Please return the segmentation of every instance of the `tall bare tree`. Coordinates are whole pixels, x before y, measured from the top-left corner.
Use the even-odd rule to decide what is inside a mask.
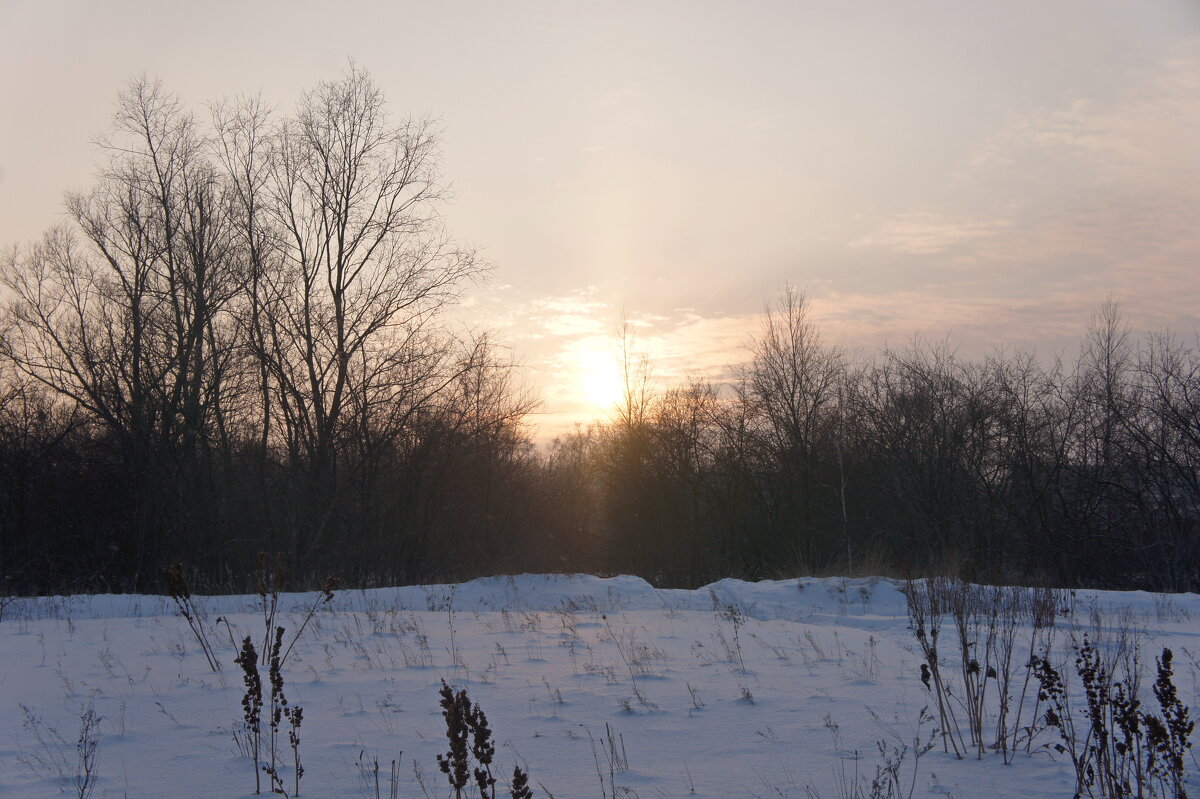
[[[357,407],[364,408],[385,402],[406,405],[430,393],[427,377],[441,373],[446,349],[436,329],[441,309],[456,298],[466,280],[479,276],[485,269],[472,250],[456,245],[444,231],[439,212],[446,193],[438,172],[439,144],[431,123],[418,121],[390,122],[382,93],[365,72],[354,67],[341,79],[323,83],[303,95],[294,118],[280,121],[271,132],[264,208],[276,233],[277,262],[263,271],[257,316],[263,329],[260,355],[273,379],[291,461],[307,467],[310,480],[304,495],[319,500],[314,513],[306,513],[306,541],[294,540],[293,547],[311,555],[321,548],[328,526],[338,512],[342,479],[338,455]]]
[[[825,344],[808,316],[808,302],[804,294],[789,286],[765,312],[760,332],[750,345],[751,361],[740,370],[735,388],[754,448],[764,459],[761,463],[771,485],[767,490],[774,533],[794,547],[809,548],[815,541],[819,510],[835,500],[837,488],[821,476],[829,464],[822,462],[835,451],[830,445],[837,434],[839,391],[847,370],[845,355],[839,349]]]
[[[109,159],[92,191],[67,195],[67,209],[78,233],[57,228],[26,253],[9,259],[2,278],[14,297],[10,312],[16,323],[5,340],[5,352],[22,371],[90,411],[105,424],[115,438],[131,478],[131,497],[139,509],[133,546],[139,559],[146,553],[150,531],[185,534],[194,522],[185,493],[203,484],[198,465],[223,436],[224,407],[233,381],[228,379],[235,347],[231,312],[241,289],[241,256],[230,243],[231,208],[225,182],[207,155],[207,141],[195,119],[160,85],[141,78],[121,93],[111,133],[100,142]]]

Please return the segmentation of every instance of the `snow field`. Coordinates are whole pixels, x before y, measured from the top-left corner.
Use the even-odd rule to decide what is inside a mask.
[[[868,783],[889,751],[908,746],[900,769],[915,796],[991,797],[1070,796],[1074,785],[1070,763],[1048,751],[1052,730],[1007,767],[996,754],[958,761],[937,745],[915,762],[913,739],[929,740],[934,724],[919,722],[931,700],[919,677],[921,655],[910,630],[900,583],[879,579],[809,579],[748,583],[728,579],[695,591],[657,590],[636,577],[519,576],[448,585],[339,592],[332,604],[320,606],[284,668],[287,697],[304,708],[300,751],[305,770],[302,797],[374,797],[377,762],[382,796],[389,796],[391,761],[398,760],[397,797],[447,796],[448,788],[434,757],[447,750],[437,691],[442,680],[467,691],[486,713],[497,742],[497,772],[506,778],[517,763],[557,799],[584,797],[835,797],[856,774]],[[241,719],[242,675],[232,661],[245,634],[261,647],[265,629],[257,596],[197,598],[223,669],[212,673],[191,631],[166,597],[92,596],[16,600],[0,623],[0,796],[31,797],[77,795],[79,721],[89,707],[100,717],[93,797],[253,797],[254,770],[234,739]],[[1185,703],[1197,706],[1200,596],[1078,591],[1072,616],[1060,618],[1056,659],[1069,663],[1069,632],[1127,614],[1139,630],[1148,675],[1163,645],[1176,652],[1176,684]],[[316,594],[281,595],[288,641]],[[282,774],[291,785],[291,752],[284,751]]]

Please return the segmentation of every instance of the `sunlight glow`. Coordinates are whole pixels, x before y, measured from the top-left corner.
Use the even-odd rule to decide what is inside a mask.
[[[598,409],[607,411],[619,404],[624,394],[623,380],[619,358],[611,346],[601,346],[582,348],[576,355],[576,366],[577,378],[581,399]]]

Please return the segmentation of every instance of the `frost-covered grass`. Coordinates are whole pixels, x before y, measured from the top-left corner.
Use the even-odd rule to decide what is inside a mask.
[[[840,797],[857,784],[868,797],[879,766],[894,771],[905,796],[1012,797],[1072,795],[1075,784],[1071,761],[1053,748],[1060,740],[1052,728],[1020,742],[1009,766],[995,750],[959,759],[944,750],[935,698],[921,681],[922,650],[910,629],[901,583],[877,579],[809,579],[748,583],[729,579],[695,591],[654,589],[640,579],[526,575],[460,584],[342,592],[316,612],[282,669],[289,701],[304,708],[302,797],[367,797],[388,796],[396,760],[396,797],[445,797],[450,790],[435,757],[447,750],[438,694],[442,679],[469,692],[491,721],[502,778],[518,763],[530,773],[535,796],[576,797]],[[259,646],[266,639],[258,596],[195,598],[221,670],[212,671],[196,638],[169,598],[144,596],[81,596],[16,600],[0,620],[0,796],[252,797],[255,781],[242,727],[243,676],[233,661],[246,634]],[[1069,642],[1088,631],[1126,628],[1143,650],[1143,702],[1153,703],[1154,658],[1165,645],[1175,652],[1175,682],[1183,702],[1195,708],[1200,670],[1200,596],[1079,591],[1062,604],[1050,657],[1069,674],[1075,657]],[[278,625],[295,632],[318,595],[282,595]],[[95,751],[84,775],[79,740],[90,711],[100,720],[91,735]],[[951,681],[957,656],[947,638],[940,653]],[[1026,664],[1017,662],[1011,692],[1022,686]],[[1029,648],[1029,629],[1018,628],[1018,652]],[[1188,756],[1191,794],[1197,793],[1195,758]],[[279,769],[291,786],[289,749]],[[984,684],[984,714],[994,713]]]

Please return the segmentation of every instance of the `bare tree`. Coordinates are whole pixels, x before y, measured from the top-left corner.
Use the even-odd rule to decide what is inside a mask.
[[[243,346],[254,365],[257,413],[250,424],[257,436],[260,487],[266,488],[262,468],[267,463],[273,428],[274,388],[267,358],[269,343],[262,312],[265,302],[269,274],[277,272],[279,268],[281,234],[267,208],[272,151],[271,140],[271,114],[260,97],[254,95],[233,103],[225,102],[214,104],[212,113],[215,135],[212,148],[227,177],[234,211],[229,234],[240,246],[244,261],[243,288],[247,311],[239,316]]]
[[[1146,468],[1145,490],[1153,497],[1155,515],[1154,568],[1163,578],[1161,587],[1166,590],[1190,590],[1200,582],[1200,355],[1196,348],[1185,346],[1168,332],[1151,338],[1140,356],[1138,369],[1141,388],[1140,423],[1133,434],[1139,458]]]
[[[265,209],[277,234],[278,266],[263,270],[257,316],[263,329],[260,354],[274,383],[291,460],[307,467],[310,479],[304,494],[319,501],[307,505],[307,541],[293,540],[294,548],[312,556],[321,546],[328,526],[338,509],[340,485],[338,454],[356,403],[363,409],[384,400],[409,406],[427,387],[426,376],[436,381],[442,359],[435,327],[441,309],[456,298],[466,280],[479,276],[485,268],[472,251],[456,245],[443,230],[438,211],[446,195],[438,173],[438,141],[430,122],[407,121],[395,127],[388,121],[382,93],[365,72],[353,67],[342,79],[322,83],[302,97],[295,117],[276,124],[271,137]]]
[[[648,355],[644,351],[634,350],[637,344],[633,329],[628,320],[623,317],[618,333],[621,363],[622,395],[619,405],[616,410],[618,422],[629,432],[645,426],[654,398],[654,394],[651,382],[651,367]]]
[[[438,134],[431,122],[389,119],[381,91],[364,71],[354,68],[302,95],[294,115],[277,115],[255,97],[213,105],[211,128],[201,123],[157,83],[135,80],[120,97],[112,131],[100,142],[108,157],[93,189],[67,198],[72,227],[51,230],[39,244],[4,256],[0,271],[13,299],[0,320],[0,354],[29,380],[37,381],[102,425],[96,444],[110,447],[123,475],[110,492],[131,508],[113,548],[136,556],[133,583],[166,555],[225,566],[263,548],[289,550],[294,565],[308,569],[337,546],[427,533],[459,477],[448,472],[473,458],[485,489],[471,499],[487,506],[504,491],[492,480],[512,480],[505,464],[528,446],[519,420],[531,405],[511,381],[513,370],[485,335],[459,337],[446,326],[442,312],[487,266],[446,234],[439,215],[448,191],[440,176]],[[380,510],[390,496],[413,497],[421,511]],[[498,518],[485,511],[475,516],[487,540]]]
[[[157,83],[134,80],[120,96],[112,131],[101,143],[110,158],[93,191],[68,195],[67,209],[81,236],[62,228],[49,232],[40,244],[9,260],[2,279],[15,298],[9,309],[15,325],[5,340],[6,355],[25,373],[93,413],[114,434],[132,479],[132,495],[139,508],[134,545],[139,559],[145,552],[150,529],[182,531],[191,524],[183,492],[200,484],[197,465],[223,433],[224,407],[230,390],[234,337],[231,315],[240,290],[240,256],[230,244],[230,204],[223,180],[206,155],[207,142],[191,114]]]
[[[807,298],[793,287],[787,287],[774,305],[767,307],[759,335],[751,344],[752,361],[741,370],[738,391],[742,400],[760,416],[763,433],[777,452],[797,451],[801,453],[811,450],[830,411],[836,403],[838,387],[846,365],[844,355],[837,349],[824,344],[816,327],[808,318]]]
[[[811,555],[822,507],[838,498],[832,483],[822,477],[837,431],[839,390],[845,380],[846,360],[841,350],[824,344],[815,325],[809,320],[806,295],[789,286],[764,314],[761,330],[750,346],[752,360],[740,370],[735,389],[754,448],[766,458],[762,463],[769,486],[766,492],[776,543],[785,542],[798,554],[805,549]]]

